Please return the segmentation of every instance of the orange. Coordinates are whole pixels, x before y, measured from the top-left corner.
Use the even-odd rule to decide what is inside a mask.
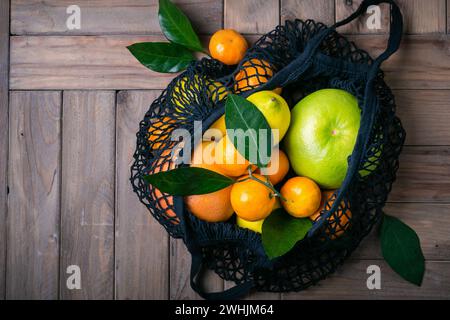
[[[155,120],[148,129],[149,136],[148,140],[153,150],[163,148],[167,145],[166,141],[170,138],[170,134],[175,128],[174,124],[176,123],[176,120],[170,117],[166,116]]]
[[[179,220],[176,216],[174,209],[174,205],[173,196],[167,194],[162,192],[158,189],[150,185],[150,187],[153,191],[152,200],[156,201],[157,204],[160,210],[163,210],[167,216],[171,218],[176,218],[171,221],[175,224],[179,224]],[[171,150],[167,150],[163,151],[159,159],[156,160],[154,169],[149,174],[155,174],[159,172],[163,172],[171,170],[175,168],[175,163],[170,159],[171,155]]]
[[[282,91],[282,88],[280,87],[278,87],[272,90],[272,91],[279,95],[281,95]]]
[[[267,176],[272,184],[273,185],[275,185],[282,181],[284,177],[285,177],[289,170],[289,161],[285,153],[281,150],[278,151],[278,156],[274,155],[272,155],[271,159],[266,169],[262,171],[267,170]],[[272,173],[270,172],[275,171]]]
[[[219,168],[225,175],[233,177],[237,177],[243,175],[247,173],[250,162],[243,157],[234,146],[234,145],[227,135],[217,143],[215,155],[216,163]],[[257,168],[252,166],[252,170]]]
[[[269,63],[264,60],[254,58],[250,60],[245,62],[242,66],[243,69],[238,72],[235,77],[235,82],[234,89],[236,93],[242,92],[256,88],[260,85],[267,82],[273,75],[273,67]]]
[[[249,175],[243,177],[232,186],[231,195],[231,205],[238,216],[243,219],[249,221],[257,221],[266,218],[271,212],[276,202],[276,198],[271,189],[259,182],[249,179]],[[263,181],[268,181],[262,175],[254,174],[253,176]]]
[[[288,180],[282,187],[280,191],[285,200],[282,200],[282,205],[287,212],[293,216],[298,218],[307,217],[313,214],[318,210],[321,200],[321,191],[317,184],[309,178],[303,177],[295,177]]]
[[[213,34],[210,40],[209,45],[209,50],[212,58],[216,59],[227,65],[234,65],[239,63],[243,59],[248,48],[248,43],[242,35],[236,31],[231,29],[222,29]]]
[[[185,202],[189,211],[197,217],[202,220],[210,222],[216,222],[225,221],[229,219],[232,215],[234,211],[233,210],[230,199],[230,193],[233,186],[230,186],[223,189],[207,194],[197,195],[193,195],[185,197]]]
[[[213,141],[202,141],[194,150],[191,161],[191,167],[200,167],[206,169],[225,175],[225,173],[220,166],[216,164],[215,155],[215,151],[216,143]]]
[[[343,234],[350,224],[349,219],[351,219],[352,215],[351,211],[347,208],[344,215],[342,208],[338,208],[337,213],[331,215],[328,219],[329,226],[326,230],[326,233],[329,234],[331,239],[335,239]],[[335,191],[335,190],[322,191],[322,200],[319,208],[314,214],[309,217],[312,221],[317,221],[322,214],[322,210],[330,209],[335,200],[332,197]],[[342,201],[340,206],[345,207],[344,202]]]

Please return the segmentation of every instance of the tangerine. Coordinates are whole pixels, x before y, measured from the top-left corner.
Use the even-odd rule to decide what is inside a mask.
[[[273,75],[274,69],[267,61],[258,58],[254,58],[242,64],[242,69],[235,76],[235,82],[234,89],[237,93],[250,90],[256,88],[262,84],[267,82]]]
[[[248,48],[248,43],[242,35],[236,31],[232,29],[222,29],[214,33],[211,38],[209,44],[209,50],[212,58],[216,59],[227,65],[234,65],[239,63],[243,59]]]
[[[285,200],[282,201],[282,205],[287,212],[293,216],[298,218],[307,217],[313,214],[318,210],[321,200],[321,191],[317,184],[309,178],[297,176],[288,180],[282,187],[280,191]]]
[[[265,219],[271,212],[276,202],[276,198],[273,191],[268,187],[260,182],[253,180],[247,175],[238,180],[232,187],[231,194],[231,204],[236,214],[241,218],[248,221],[255,221]],[[260,175],[254,173],[253,177],[269,183],[267,179]]]

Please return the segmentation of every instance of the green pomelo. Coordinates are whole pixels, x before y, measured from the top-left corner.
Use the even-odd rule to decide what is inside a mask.
[[[285,148],[293,170],[299,175],[309,177],[325,189],[334,189],[340,187],[345,177],[348,167],[348,158],[354,149],[360,124],[361,112],[356,98],[346,91],[337,89],[321,89],[305,97],[291,111],[291,125],[285,137]]]

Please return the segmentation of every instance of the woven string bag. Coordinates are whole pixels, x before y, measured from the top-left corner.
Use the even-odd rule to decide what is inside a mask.
[[[312,20],[287,21],[259,39],[238,66],[230,67],[212,59],[205,58],[190,65],[187,70],[177,76],[151,105],[140,125],[131,173],[131,183],[140,200],[172,237],[182,238],[192,256],[191,287],[203,297],[209,299],[225,299],[241,297],[251,290],[278,292],[300,291],[316,283],[335,271],[354,250],[380,219],[398,167],[398,158],[406,136],[400,121],[395,114],[394,96],[384,80],[380,65],[399,48],[403,25],[401,12],[393,0],[364,0],[352,15],[330,27]],[[234,221],[211,223],[199,220],[186,209],[182,198],[163,193],[143,181],[145,175],[169,170],[178,166],[171,160],[171,152],[177,143],[170,138],[175,129],[181,128],[193,133],[195,121],[203,121],[203,131],[224,113],[225,90],[245,97],[259,90],[271,90],[278,87],[283,87],[283,96],[292,107],[303,97],[319,89],[328,88],[344,89],[357,97],[361,112],[361,123],[353,153],[348,159],[348,169],[344,182],[322,209],[322,214],[304,239],[300,241],[285,255],[272,260],[267,257],[261,243],[261,236],[253,231],[237,227]],[[390,4],[390,31],[387,49],[375,59],[337,32],[337,28],[350,22],[365,13],[369,5]],[[208,293],[203,290],[202,277],[204,268],[212,269],[223,279],[234,282],[236,286],[222,292]]]

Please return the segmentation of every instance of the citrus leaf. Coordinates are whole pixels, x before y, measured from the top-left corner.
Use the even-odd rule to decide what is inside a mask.
[[[280,208],[274,211],[264,220],[262,228],[262,243],[267,256],[271,259],[281,256],[293,248],[296,243],[304,238],[309,230],[312,226],[312,221],[308,218],[295,218],[290,215]]]
[[[179,168],[150,175],[144,176],[144,180],[158,189],[162,192],[177,196],[182,196],[204,194],[211,193],[232,185],[235,181],[232,179],[210,170],[196,167],[182,167]]]
[[[190,51],[178,45],[170,43],[152,42],[145,42],[141,43],[136,43],[127,47],[130,52],[134,55],[139,62],[148,68],[154,71],[164,73],[173,73],[185,69],[194,58]]]
[[[230,141],[231,139],[234,145],[241,155],[251,162],[259,167],[266,167],[270,159],[272,147],[272,135],[270,126],[262,113],[254,104],[242,97],[233,94],[229,94],[226,101],[225,108],[225,118],[227,133],[234,132],[234,136],[229,134]]]
[[[181,10],[169,0],[159,0],[159,11],[158,13],[160,26],[164,34],[168,40],[188,48],[195,51],[203,51],[202,45],[189,20]]]
[[[398,219],[388,215],[384,215],[383,222],[381,228],[381,247],[383,256],[386,261],[393,270],[406,280],[416,285],[420,286],[422,282],[425,269],[425,260],[420,245],[420,241],[415,231]]]

